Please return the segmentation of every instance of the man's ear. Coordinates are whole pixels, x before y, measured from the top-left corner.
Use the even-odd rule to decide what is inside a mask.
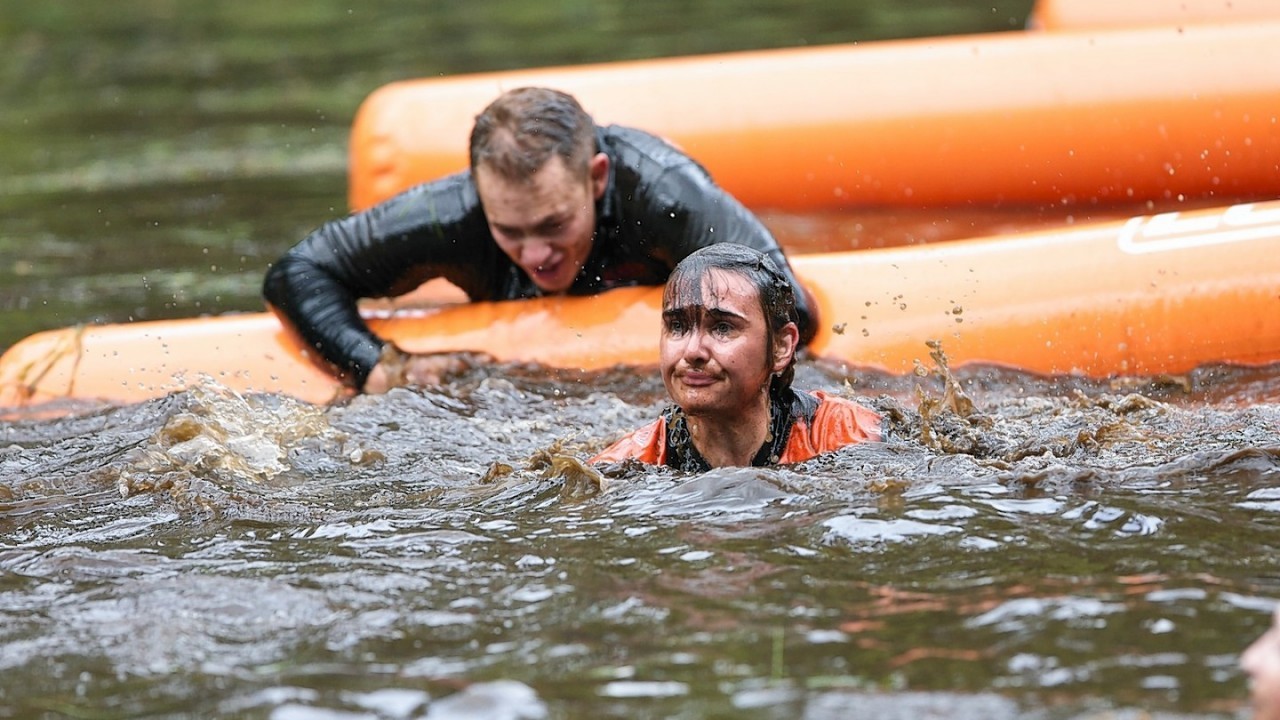
[[[799,333],[797,325],[793,323],[788,323],[775,334],[773,372],[777,373],[784,371],[792,361],[795,355],[799,342]]]
[[[602,152],[593,156],[589,162],[589,173],[592,186],[593,198],[598,201],[603,195],[607,186],[609,166],[609,156]]]

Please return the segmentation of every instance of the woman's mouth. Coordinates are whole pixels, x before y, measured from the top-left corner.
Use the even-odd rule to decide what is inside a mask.
[[[708,386],[716,382],[715,376],[709,373],[695,371],[682,373],[679,377],[682,384],[692,387],[703,387]]]

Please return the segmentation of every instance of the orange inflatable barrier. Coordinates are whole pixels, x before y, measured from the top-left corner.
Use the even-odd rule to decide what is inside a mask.
[[[1280,21],[1053,33],[1015,32],[762,51],[420,79],[389,84],[373,92],[358,109],[350,142],[350,204],[359,210],[415,184],[465,168],[473,117],[503,90],[526,85],[554,86],[575,94],[600,123],[625,123],[660,133],[685,148],[749,208],[799,211],[866,206],[1028,205],[1032,206],[1212,200],[1217,204],[1280,197]]]
[[[1163,214],[1089,226],[935,245],[797,256],[795,271],[815,295],[822,324],[812,347],[817,354],[858,366],[900,373],[930,362],[927,341],[938,339],[952,364],[991,363],[1045,373],[1097,375],[1181,373],[1207,363],[1265,364],[1280,361],[1280,201],[1201,211]],[[233,390],[283,393],[314,402],[328,402],[345,392],[329,375],[317,370],[271,314],[255,314],[63,329],[34,334],[0,355],[0,408],[21,408],[72,398],[129,402],[155,397],[210,378]],[[656,363],[661,289],[627,288],[588,298],[544,298],[496,303],[456,304],[371,319],[375,331],[412,351],[474,350],[502,359],[585,369]]]
[[[1182,25],[1191,24],[1280,20],[1280,3],[1275,0],[1037,0],[1028,19],[1028,28],[1041,30],[1096,29],[1165,24]]]

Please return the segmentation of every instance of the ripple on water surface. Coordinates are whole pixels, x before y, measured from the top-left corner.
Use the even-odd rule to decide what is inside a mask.
[[[1280,412],[1271,404],[1212,403],[1071,380],[1055,383],[1001,371],[959,377],[974,407],[951,403],[934,377],[886,378],[806,364],[802,384],[857,396],[886,414],[892,437],[787,468],[719,469],[698,476],[627,464],[591,471],[578,462],[658,412],[663,392],[655,374],[570,373],[520,366],[481,368],[436,391],[401,390],[324,409],[273,396],[241,396],[212,385],[147,403],[48,420],[17,421],[0,428],[0,661],[14,707],[32,709],[108,706],[145,713],[184,703],[198,711],[286,716],[322,710],[376,717],[461,717],[478,709],[509,717],[558,716],[584,706],[603,716],[696,712],[781,717],[911,716],[947,707],[962,717],[1070,716],[1086,707],[1141,707],[1208,716],[1244,697],[1234,657],[1265,623],[1278,587],[1272,540],[1279,526]],[[81,700],[65,700],[67,677],[77,678]]]

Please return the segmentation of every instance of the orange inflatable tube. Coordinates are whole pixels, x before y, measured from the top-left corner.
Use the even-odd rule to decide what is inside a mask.
[[[1280,201],[1203,211],[1174,213],[1010,237],[955,241],[939,245],[799,256],[793,259],[795,270],[816,297],[822,325],[812,347],[818,355],[900,374],[929,361],[928,341],[938,340],[953,364],[992,363],[1045,373],[1096,375],[1181,373],[1207,363],[1265,364],[1280,361]],[[311,402],[328,402],[345,392],[331,377],[316,368],[271,314],[256,314],[64,329],[35,334],[0,355],[0,408],[23,408],[68,398],[131,402],[159,396],[209,378],[234,390],[285,393]],[[585,369],[656,363],[661,289],[628,287],[599,296],[453,305],[371,319],[375,331],[412,351],[475,350],[503,359]]]
[[[1192,24],[1280,20],[1280,4],[1274,0],[1037,0],[1028,20],[1028,28],[1041,30],[1096,29],[1165,24],[1181,25]]]
[[[373,92],[359,108],[351,135],[349,201],[362,209],[411,185],[465,168],[472,119],[501,91],[523,85],[550,85],[574,93],[600,123],[626,123],[668,136],[704,164],[722,185],[752,208],[800,211],[861,206],[1052,205],[1217,199],[1220,203],[1280,196],[1280,25],[1278,21],[1079,32],[1016,32],[763,51],[421,79],[390,84]]]

